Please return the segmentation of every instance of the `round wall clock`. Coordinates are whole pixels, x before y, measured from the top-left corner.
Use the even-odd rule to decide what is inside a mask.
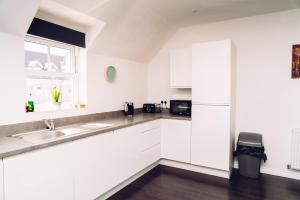
[[[105,71],[105,77],[107,81],[111,83],[115,81],[116,77],[116,68],[113,66],[108,66]]]

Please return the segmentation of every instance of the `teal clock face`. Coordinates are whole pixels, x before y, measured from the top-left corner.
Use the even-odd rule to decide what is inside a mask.
[[[114,66],[110,66],[106,68],[106,80],[109,82],[114,82],[116,79],[116,68]]]

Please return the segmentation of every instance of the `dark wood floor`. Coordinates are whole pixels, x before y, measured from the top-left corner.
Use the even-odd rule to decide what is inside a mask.
[[[259,180],[250,179],[239,176],[237,171],[234,172],[230,181],[220,178],[177,169],[164,166],[158,166],[110,198],[108,200],[122,200],[126,199],[135,200],[300,200],[300,181],[267,175],[262,175]]]

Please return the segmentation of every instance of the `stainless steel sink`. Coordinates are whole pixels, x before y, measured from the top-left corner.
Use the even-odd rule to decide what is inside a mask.
[[[90,130],[100,129],[112,126],[112,124],[103,123],[99,123],[95,122],[97,123],[89,123],[67,128],[62,128],[55,130],[45,130],[16,134],[9,136],[11,137],[21,139],[25,141],[36,143],[34,142],[40,142],[44,140],[49,140],[58,138],[62,137],[66,137],[78,134],[83,133]]]
[[[61,137],[69,136],[82,133],[86,131],[86,129],[76,128],[64,128],[66,129],[55,130],[51,131],[47,130],[38,131],[26,133],[24,133],[12,135],[10,137],[22,139],[26,141],[33,142],[37,142],[37,141],[53,139]]]

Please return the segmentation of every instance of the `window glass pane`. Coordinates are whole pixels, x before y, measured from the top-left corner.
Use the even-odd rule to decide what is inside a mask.
[[[57,88],[60,92],[61,96],[60,101],[63,103],[73,103],[73,80],[71,79],[60,79],[62,80],[57,79],[55,80],[53,80],[53,89],[54,87]]]
[[[27,98],[29,98],[31,97],[34,102],[36,111],[45,111],[50,109],[49,106],[51,98],[51,88],[52,86],[51,79],[44,79],[32,78],[28,78],[27,81]]]
[[[71,65],[71,51],[66,49],[58,48],[54,47],[50,47],[50,63],[48,63],[47,68],[48,71],[68,72],[72,72]]]
[[[34,111],[50,111],[73,108],[77,102],[77,79],[75,75],[75,57],[73,53],[73,48],[75,47],[64,46],[59,43],[51,42],[41,39],[29,38],[33,42],[24,41],[25,58],[26,60],[25,66],[28,70],[26,80],[26,90],[27,94],[26,98],[26,102],[30,101],[34,101]],[[30,70],[42,70],[40,72],[34,72]],[[74,72],[74,76],[69,74]],[[57,73],[51,73],[53,72],[59,72]]]
[[[58,90],[60,92],[59,101],[59,105],[61,109],[65,109],[74,107],[73,96],[73,80],[72,78],[68,79],[57,79],[53,80],[45,78],[27,78],[27,98],[33,100],[35,105],[35,110],[38,111],[46,111],[53,110],[57,109],[57,105],[55,105],[54,97],[52,96],[52,92],[54,88]]]
[[[48,47],[45,45],[29,42],[25,42],[24,46],[25,50],[25,67],[30,69],[37,70],[44,70],[45,65],[46,66],[48,54]]]

